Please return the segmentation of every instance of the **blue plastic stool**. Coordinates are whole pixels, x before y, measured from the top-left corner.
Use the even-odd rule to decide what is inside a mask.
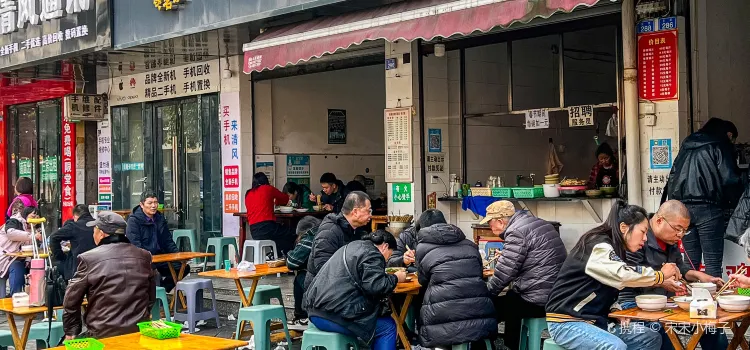
[[[304,331],[301,350],[311,350],[315,347],[324,348],[327,350],[343,350],[348,349],[351,345],[355,350],[359,350],[358,342],[355,338],[338,333],[326,332],[317,329],[312,322],[309,322],[308,329]]]
[[[520,350],[540,350],[542,342],[542,332],[547,329],[547,325],[546,318],[524,318],[522,321],[521,331]]]
[[[551,339],[546,339],[543,344],[544,344],[544,350],[567,350],[562,347],[556,344],[553,339],[549,338]]]
[[[213,246],[215,255],[214,260],[215,264],[213,269],[221,269],[225,259],[229,259],[229,245],[234,246],[236,252],[238,252],[237,247],[236,239],[232,237],[212,237],[214,238],[209,238],[207,242],[206,253],[208,253]],[[204,260],[203,268],[205,272],[207,270],[208,258],[207,256]],[[226,258],[224,254],[226,250]]]
[[[62,310],[55,310],[55,316],[56,320],[51,322],[51,330],[48,322],[40,322],[32,324],[30,330],[28,340],[36,340],[37,344],[37,348],[44,347],[56,347],[61,341],[65,335],[64,332],[62,318]],[[11,337],[10,343],[12,347],[13,342]],[[49,345],[47,341],[48,337],[50,341]]]
[[[160,309],[160,302],[161,304],[161,308],[163,308],[166,319],[170,322],[171,318],[169,307],[169,304],[165,288],[161,287],[156,287],[156,296],[157,300],[156,300],[152,309],[152,320],[161,320]]]
[[[469,343],[465,343],[463,344],[453,345],[452,348],[452,350],[468,350],[470,345]],[[491,345],[491,341],[487,339],[484,340],[486,349],[492,349]]]
[[[292,344],[290,334],[287,325],[287,320],[284,308],[279,305],[255,305],[248,307],[240,308],[237,323],[235,338],[239,340],[241,333],[241,329],[242,321],[250,322],[252,325],[255,349],[262,350],[271,349],[270,328],[270,324],[271,320],[278,319],[282,322],[288,344]]]
[[[174,302],[174,308],[173,312],[175,321],[183,322],[187,320],[190,333],[194,333],[196,321],[205,320],[214,318],[218,329],[220,326],[219,316],[217,310],[217,304],[212,281],[207,279],[197,279],[184,280],[177,283],[174,294],[176,299],[181,290],[187,299],[187,313],[178,312],[178,302]],[[203,303],[202,290],[207,289],[210,291],[212,300],[212,310],[203,310]]]

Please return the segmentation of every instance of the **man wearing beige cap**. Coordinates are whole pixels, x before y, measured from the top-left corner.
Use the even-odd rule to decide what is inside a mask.
[[[552,287],[567,254],[566,249],[556,229],[546,221],[535,217],[526,211],[517,211],[511,202],[502,200],[493,203],[487,207],[487,212],[480,224],[489,224],[493,233],[504,240],[504,246],[493,275],[489,280],[487,285],[494,302],[498,321],[505,321],[504,345],[512,349],[519,348],[522,318],[542,318],[546,316],[545,307]],[[510,286],[510,290],[503,296],[498,296],[505,288]]]

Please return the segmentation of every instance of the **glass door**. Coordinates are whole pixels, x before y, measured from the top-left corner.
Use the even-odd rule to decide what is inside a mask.
[[[159,200],[161,208],[169,224],[170,228],[178,228],[182,226],[180,222],[178,205],[179,201],[179,191],[176,190],[179,183],[178,175],[180,172],[178,168],[178,162],[179,158],[178,151],[178,137],[180,134],[178,123],[178,105],[174,103],[160,105],[155,107],[155,113],[157,130],[156,145],[160,145],[159,149],[156,154],[157,164],[153,171],[156,173],[157,191],[160,196]]]

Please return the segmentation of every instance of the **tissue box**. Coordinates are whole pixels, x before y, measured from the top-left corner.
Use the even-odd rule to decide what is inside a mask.
[[[702,288],[693,288],[693,299],[690,305],[690,318],[715,319],[717,316],[717,303],[713,299],[709,291]]]
[[[29,307],[30,303],[29,295],[28,294],[24,292],[19,292],[21,293],[16,293],[12,295],[12,304],[14,308],[21,307]]]

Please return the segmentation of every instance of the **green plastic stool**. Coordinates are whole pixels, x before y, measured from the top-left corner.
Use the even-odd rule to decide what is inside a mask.
[[[468,350],[470,345],[469,343],[465,343],[463,344],[453,345],[452,348],[452,350]],[[492,349],[491,345],[491,341],[487,339],[484,340],[486,349]]]
[[[42,348],[39,346],[56,347],[65,335],[64,332],[62,318],[62,310],[56,310],[55,315],[56,321],[52,321],[51,328],[48,322],[40,322],[32,324],[30,330],[28,340],[36,340],[37,344],[37,348]],[[51,344],[47,344],[47,338],[49,337]],[[10,344],[12,347],[13,343],[11,336]]]
[[[221,269],[225,259],[229,258],[228,248],[230,245],[235,247],[235,252],[237,252],[237,246],[236,239],[232,237],[212,237],[214,238],[209,238],[207,242],[206,253],[208,253],[213,246],[215,255],[214,260],[215,264],[213,269]],[[203,268],[205,272],[207,270],[208,258],[207,256],[204,260]],[[224,255],[225,250],[226,248],[227,256]]]
[[[249,321],[252,325],[255,349],[262,350],[271,348],[270,335],[270,321],[274,319],[281,319],[288,344],[292,344],[290,334],[287,325],[287,320],[284,308],[279,305],[255,305],[250,307],[240,308],[237,323],[235,339],[239,340],[241,321]]]
[[[567,350],[565,349],[554,342],[554,340],[550,338],[551,339],[546,339],[543,344],[544,344],[544,350]]]
[[[334,350],[349,349],[351,345],[354,350],[359,350],[358,341],[354,338],[339,333],[325,332],[317,329],[312,322],[308,322],[308,329],[304,331],[303,336],[301,350],[311,350],[315,348],[319,349],[324,348],[327,350]]]
[[[522,320],[520,344],[520,350],[540,350],[542,343],[542,332],[547,329],[547,325],[546,318],[524,318]]]
[[[199,252],[198,245],[198,238],[195,230],[191,229],[177,229],[172,232],[173,239],[179,250],[180,244],[180,239],[187,239],[190,247],[191,252]],[[194,265],[200,263],[194,259],[193,259]]]
[[[271,299],[277,299],[282,307],[284,307],[283,297],[282,295],[281,288],[277,286],[267,285],[257,285],[255,293],[252,300],[252,305],[271,305]],[[245,295],[248,295],[252,287],[245,287],[244,289]]]
[[[152,310],[152,320],[161,320],[160,309],[160,302],[162,309],[163,307],[165,316],[168,321],[171,321],[171,317],[169,308],[169,304],[165,288],[161,287],[156,287],[156,297],[157,299],[154,304]]]
[[[14,346],[14,342],[13,341],[11,332],[8,330],[0,330],[0,349],[5,350],[7,350],[9,346],[10,347]]]

